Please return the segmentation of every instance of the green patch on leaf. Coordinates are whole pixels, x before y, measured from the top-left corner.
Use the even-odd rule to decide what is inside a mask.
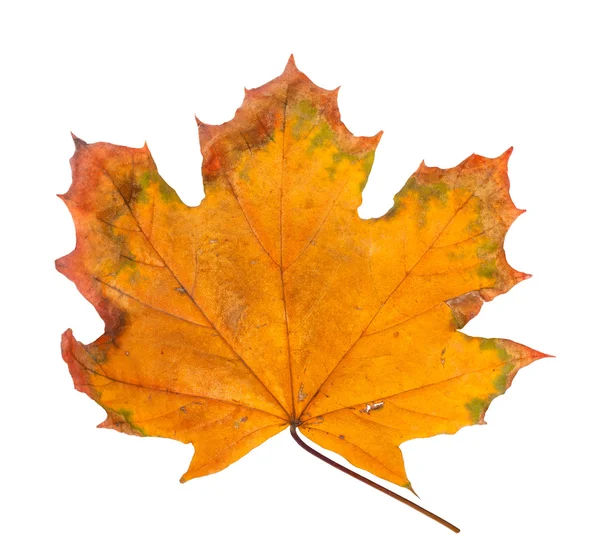
[[[99,345],[91,344],[87,346],[86,350],[91,359],[97,364],[102,364],[106,363],[107,359],[107,354],[106,349],[101,349]]]
[[[501,345],[501,340],[493,339],[486,339],[482,338],[480,341],[480,348],[482,351],[489,350],[495,350],[498,357],[500,361],[506,361],[510,359],[510,355],[506,349]]]
[[[487,241],[477,247],[477,256],[480,258],[485,258],[489,255],[494,253],[498,250],[499,246],[497,242],[493,241]]]
[[[362,170],[364,174],[364,180],[359,184],[361,192],[363,191],[367,184],[368,179],[374,162],[375,156],[375,152],[370,150],[362,159]]]
[[[137,269],[138,265],[136,261],[131,257],[131,253],[128,252],[123,254],[120,258],[121,264],[119,268],[117,273],[126,270],[131,270],[133,271]]]
[[[477,273],[480,277],[488,279],[492,279],[496,275],[497,271],[496,264],[494,260],[487,260],[478,267]]]
[[[162,200],[166,203],[172,202],[177,200],[177,196],[175,192],[164,180],[158,176],[158,189]]]
[[[419,183],[415,177],[411,177],[407,182],[403,190],[407,193],[411,193],[416,195],[416,199],[420,209],[420,213],[418,217],[418,223],[419,227],[424,227],[427,223],[427,216],[429,209],[433,203],[439,203],[442,207],[446,205],[448,198],[449,186],[442,182],[427,184]]]
[[[390,219],[394,217],[398,212],[404,209],[409,203],[406,198],[407,194],[407,191],[413,191],[416,185],[416,178],[412,175],[407,181],[404,186],[399,192],[394,195],[393,206],[380,218],[385,219]]]
[[[143,171],[137,179],[137,186],[134,191],[133,196],[135,198],[135,202],[141,204],[147,204],[150,200],[149,191],[153,177],[157,172]]]
[[[248,166],[244,166],[242,170],[238,173],[238,177],[242,180],[246,182],[250,182],[250,177],[248,173]]]
[[[162,201],[168,203],[177,200],[177,196],[175,192],[160,176],[155,170],[148,170],[141,173],[137,180],[138,188],[135,193],[135,201],[142,204],[147,204],[150,199],[150,190],[156,185]]]
[[[294,113],[296,119],[292,128],[292,134],[295,140],[301,139],[303,134],[304,134],[314,125],[313,121],[317,119],[318,115],[318,109],[310,101],[303,99],[295,106]]]
[[[484,415],[493,397],[487,399],[479,398],[473,398],[472,400],[465,404],[465,409],[466,408],[469,414],[470,419],[474,424],[478,424],[483,422]]]
[[[512,363],[506,363],[501,369],[497,370],[497,374],[494,378],[492,382],[495,389],[500,393],[504,393],[507,389],[510,383],[515,365]]]
[[[335,143],[335,135],[331,127],[327,123],[323,123],[318,127],[317,132],[312,138],[310,143],[309,152],[313,150],[318,148],[322,148],[326,143]]]
[[[422,206],[425,205],[433,200],[437,200],[443,205],[447,204],[448,194],[448,186],[444,183],[440,182],[426,186],[421,186],[416,189],[419,195],[419,202]]]
[[[132,411],[128,409],[123,408],[115,411],[113,411],[123,419],[123,422],[144,437],[146,435],[142,428],[135,424],[134,425],[133,416],[134,416]]]

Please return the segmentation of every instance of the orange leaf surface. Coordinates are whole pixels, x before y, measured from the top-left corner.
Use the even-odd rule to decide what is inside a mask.
[[[420,166],[395,197],[393,209],[380,218],[362,220],[357,213],[380,137],[354,137],[340,120],[335,91],[322,90],[300,73],[291,59],[281,77],[248,92],[231,122],[213,126],[198,122],[206,197],[198,207],[187,207],[159,175],[147,146],[139,149],[75,140],[72,187],[62,197],[75,219],[77,248],[56,265],[97,309],[105,323],[105,334],[88,346],[77,341],[69,329],[63,336],[62,351],[76,386],[103,407],[109,416],[100,426],[135,435],[166,437],[193,444],[196,453],[182,481],[220,471],[290,425],[324,448],[336,452],[355,465],[393,483],[410,488],[399,445],[407,440],[452,433],[467,425],[482,423],[490,401],[507,390],[518,369],[545,355],[509,340],[469,337],[458,330],[479,312],[481,306],[528,276],[509,267],[502,246],[507,229],[520,213],[510,199],[507,169],[510,150],[494,159],[473,155],[453,169]]]

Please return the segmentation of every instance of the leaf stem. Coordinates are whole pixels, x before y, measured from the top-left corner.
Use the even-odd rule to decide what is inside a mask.
[[[460,529],[437,515],[392,491],[369,479],[349,469],[330,459],[321,453],[317,451],[302,441],[296,430],[296,424],[291,424],[290,431],[293,438],[299,446],[312,455],[324,462],[350,476],[370,486],[407,505],[415,510],[441,524],[456,533],[460,533]]]

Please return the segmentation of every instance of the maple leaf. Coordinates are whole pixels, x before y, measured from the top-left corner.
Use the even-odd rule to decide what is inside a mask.
[[[213,126],[198,122],[206,197],[198,207],[187,207],[161,177],[146,145],[139,149],[75,140],[72,186],[63,197],[75,221],[77,249],[57,262],[57,268],[76,284],[82,294],[96,307],[106,326],[104,335],[88,346],[76,341],[70,329],[63,334],[62,351],[77,389],[86,393],[108,412],[101,426],[136,435],[166,437],[193,444],[195,453],[183,481],[221,470],[290,425],[326,449],[339,453],[354,465],[395,484],[410,488],[399,445],[407,440],[453,433],[464,426],[481,423],[491,400],[506,391],[518,370],[544,354],[507,340],[470,337],[459,331],[489,301],[528,276],[509,267],[503,249],[504,234],[520,212],[510,199],[507,166],[510,150],[494,160],[474,155],[450,170],[421,165],[395,197],[393,208],[383,217],[365,220],[356,215],[380,137],[354,137],[341,122],[335,92],[319,88],[297,69],[292,57],[281,77],[248,92],[231,122]]]

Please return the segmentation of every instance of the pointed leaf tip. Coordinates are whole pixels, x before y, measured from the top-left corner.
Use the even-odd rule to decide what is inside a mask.
[[[532,275],[527,273],[522,272],[513,269],[513,276],[514,284],[517,284],[529,279],[533,276]]]
[[[196,117],[196,121],[197,125],[199,138],[201,143],[201,148],[205,147],[204,146],[204,141],[211,139],[213,132],[214,127],[220,127],[214,125],[205,123],[200,120]]]
[[[511,146],[499,156],[496,159],[500,165],[507,166],[510,157],[513,151],[513,147]]]
[[[218,125],[206,123],[201,120],[196,116],[195,117],[196,123],[198,128],[205,131],[211,129],[221,127],[217,124]]]
[[[287,62],[283,72],[284,75],[293,73],[299,71],[295,62],[295,59],[293,54],[291,54]]]
[[[414,495],[419,499],[421,499],[420,497],[415,490],[410,482],[408,482],[404,487],[407,489]]]
[[[78,149],[87,146],[87,143],[81,139],[76,136],[73,132],[71,132],[71,136],[77,150]]]
[[[210,125],[205,123],[202,121],[196,116],[195,115],[196,125],[197,123],[198,132],[200,136],[206,136],[208,132]]]

